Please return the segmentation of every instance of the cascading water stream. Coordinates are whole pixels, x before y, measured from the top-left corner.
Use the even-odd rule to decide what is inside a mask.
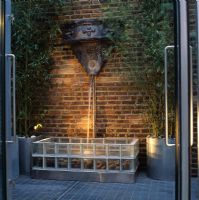
[[[88,140],[90,136],[89,137],[90,131],[90,116],[91,104],[91,100],[92,86],[91,82],[92,84],[91,80],[92,82],[92,80],[89,76],[90,80],[89,86],[88,97],[88,115],[87,130],[87,142],[88,144]]]
[[[89,140],[90,136],[90,124],[91,112],[92,110],[92,114],[93,116],[92,115],[93,122],[92,120],[93,129],[93,133],[92,137],[95,138],[95,129],[96,113],[96,79],[94,75],[93,75],[91,76],[90,77],[89,87],[88,96],[88,116],[87,133],[87,141]],[[92,100],[92,104],[91,106],[91,102]]]
[[[71,45],[71,47],[77,58],[89,76],[88,100],[88,111],[87,133],[87,142],[91,136],[91,134],[94,139],[96,136],[96,109],[97,111],[96,102],[97,102],[96,95],[96,77],[100,72],[106,60],[103,53],[104,49],[107,47],[107,43],[109,40],[108,35],[112,32],[109,28],[104,25],[103,21],[96,19],[83,19],[81,20],[76,20],[70,23],[63,24],[61,28],[63,33],[63,37],[66,42]],[[92,134],[90,133],[92,128]]]
[[[95,127],[96,123],[96,76],[94,76],[93,79],[93,138],[94,138],[97,136],[95,135],[96,133]]]

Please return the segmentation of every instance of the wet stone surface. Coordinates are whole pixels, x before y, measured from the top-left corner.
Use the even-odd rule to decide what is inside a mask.
[[[22,176],[16,180],[16,183],[13,187],[12,196],[13,194],[13,200],[161,200],[175,200],[174,196],[175,194],[174,188],[175,186],[174,182],[153,180],[146,177],[145,173],[139,173],[136,183],[132,184],[108,183],[85,182],[71,181],[40,180],[35,180],[28,177]],[[195,177],[192,181],[192,200],[198,200],[197,180]],[[92,163],[86,163],[89,165]]]

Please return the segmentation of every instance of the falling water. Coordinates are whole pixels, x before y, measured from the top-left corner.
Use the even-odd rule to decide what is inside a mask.
[[[95,134],[96,130],[95,132],[96,118],[96,76],[94,76],[93,79],[93,137],[94,139],[96,135]]]
[[[91,103],[91,96],[92,90],[92,86],[91,82],[92,84],[92,80],[89,76],[90,80],[89,86],[88,97],[88,115],[87,130],[87,142],[89,138],[90,128],[90,117]]]
[[[95,85],[96,79],[94,75],[90,76],[89,90],[88,93],[88,116],[87,133],[87,142],[90,136],[90,126],[91,110],[92,112],[92,116],[93,122],[92,120],[93,130],[93,138],[95,138],[95,129],[96,113],[96,83]],[[92,100],[92,104],[91,106],[91,102]]]

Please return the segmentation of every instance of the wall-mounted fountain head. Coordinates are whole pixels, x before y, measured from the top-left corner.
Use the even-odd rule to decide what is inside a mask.
[[[69,44],[71,44],[72,48],[78,59],[89,75],[97,75],[100,71],[105,61],[103,54],[103,50],[105,46],[107,39],[106,35],[107,35],[108,30],[104,28],[102,22],[94,19],[85,19],[83,20],[79,20],[72,23],[63,25],[62,28],[63,36],[65,41]]]

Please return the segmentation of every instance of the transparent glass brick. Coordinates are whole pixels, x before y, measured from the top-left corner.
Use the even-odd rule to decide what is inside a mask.
[[[55,168],[55,158],[52,158],[48,157],[50,158],[45,158],[45,167],[48,168]]]
[[[134,144],[134,153],[136,156],[139,152],[139,142],[136,142],[135,146]]]
[[[122,161],[122,170],[131,170],[132,168],[132,161],[127,159],[123,160]]]
[[[69,142],[72,143],[79,143],[80,144],[81,143],[81,139],[79,138],[70,138]]]
[[[121,164],[122,162],[122,170],[127,170],[135,172],[137,168],[138,160],[136,159],[122,159]]]
[[[127,140],[123,138],[120,139],[120,138],[116,140],[116,144],[126,144],[127,142]]]
[[[81,147],[80,149],[81,145],[79,144],[69,144],[69,151],[71,155],[81,155]]]
[[[45,152],[47,154],[55,154],[55,144],[51,144],[47,143],[48,144],[44,144]]]
[[[108,161],[108,169],[111,170],[120,170],[120,160],[118,159],[111,159],[109,160]]]
[[[93,151],[93,144],[83,144],[82,147],[82,152],[83,156],[93,156],[94,152]]]
[[[68,149],[67,144],[57,144],[57,153],[60,154],[68,154]]]
[[[132,146],[130,145],[122,145],[121,148],[121,153],[122,157],[130,157],[131,156],[133,152],[132,151]]]
[[[41,143],[33,143],[33,154],[43,154],[43,144]]]
[[[57,143],[59,142],[59,138],[52,138],[51,137],[50,142]]]
[[[96,144],[102,144],[103,142],[103,138],[94,138],[92,142]]]
[[[92,139],[82,138],[82,143],[92,143]]]
[[[68,167],[68,159],[66,158],[57,158],[57,166],[58,168],[62,168],[67,169]]]
[[[134,141],[135,140],[131,138],[127,138],[127,144],[132,144]]]
[[[94,163],[93,159],[83,159],[83,165],[84,169],[93,170],[94,168]]]
[[[132,157],[136,157],[137,155],[135,149],[135,145],[131,145],[130,148],[130,156]]]
[[[69,143],[69,138],[60,138],[60,141],[58,142],[63,143]]]
[[[114,156],[119,157],[120,155],[120,145],[109,145],[108,148],[108,156]]]
[[[70,165],[71,169],[81,169],[81,159],[79,158],[71,158],[70,161]]]
[[[33,163],[33,167],[36,167],[43,168],[43,158],[41,157],[33,157],[32,159]]]
[[[96,166],[96,170],[106,170],[106,160],[104,159],[97,159],[95,160]]]
[[[96,144],[95,147],[95,155],[98,156],[107,156],[106,150],[106,146],[108,145],[102,145],[104,144],[100,145],[102,144]]]
[[[109,138],[105,138],[104,140],[106,144],[115,144],[115,139]]]

